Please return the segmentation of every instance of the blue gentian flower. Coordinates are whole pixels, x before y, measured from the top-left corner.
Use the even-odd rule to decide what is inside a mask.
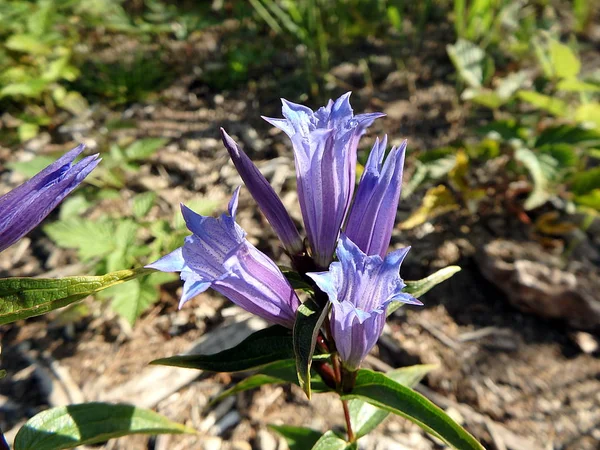
[[[283,131],[291,138],[295,156],[298,196],[304,223],[313,258],[318,267],[326,268],[332,260],[339,233],[351,201],[355,184],[355,172],[359,139],[376,118],[383,117],[382,113],[363,114],[355,116],[349,102],[350,92],[314,112],[310,108],[284,100],[282,111],[284,119],[263,118]]]
[[[29,180],[6,194],[0,197],[0,252],[14,243],[38,225],[71,191],[75,189],[92,170],[96,167],[100,160],[97,154],[86,157],[74,165],[73,160],[84,150],[85,145],[79,145],[48,166]]]
[[[284,205],[271,186],[259,170],[239,147],[231,137],[221,128],[222,139],[238,172],[243,180],[246,186],[290,255],[296,255],[302,253],[304,249],[303,241],[298,231]]]
[[[399,147],[392,148],[384,163],[383,160],[387,144],[387,136],[381,141],[377,139],[370,154],[358,187],[352,207],[348,217],[345,233],[360,249],[368,255],[378,255],[384,258],[389,247],[402,185],[402,179],[406,141]]]
[[[328,297],[332,305],[331,332],[342,362],[345,368],[351,371],[356,371],[366,356],[375,345],[383,330],[386,318],[386,307],[393,301],[400,301],[407,304],[422,305],[420,301],[401,291],[405,285],[399,274],[400,265],[411,247],[404,248],[390,253],[383,259],[378,255],[368,256],[346,236],[342,234],[339,241],[336,252],[339,261],[331,264],[328,271],[308,274]]]
[[[292,287],[274,262],[245,239],[246,233],[235,221],[239,191],[239,187],[235,192],[229,204],[229,214],[223,214],[218,218],[202,216],[182,205],[182,212],[188,228],[193,234],[185,239],[183,246],[146,267],[166,272],[181,272],[181,277],[184,282],[183,292],[180,302],[180,307],[193,297],[211,288],[220,293],[242,308],[273,323],[292,328],[296,311],[300,303]]]

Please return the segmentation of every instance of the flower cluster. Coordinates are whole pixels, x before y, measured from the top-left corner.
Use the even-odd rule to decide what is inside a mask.
[[[65,197],[82,182],[85,177],[95,168],[100,161],[97,154],[86,157],[74,165],[74,160],[84,150],[85,146],[80,145],[67,153],[20,186],[0,197],[0,251],[4,250],[37,226]]]
[[[416,305],[422,303],[402,291],[405,286],[399,274],[400,266],[409,249],[405,248],[387,254],[400,195],[406,142],[390,150],[386,158],[387,137],[376,140],[354,196],[358,143],[366,130],[382,113],[353,115],[348,93],[314,112],[305,106],[283,100],[283,119],[264,118],[288,135],[292,143],[295,160],[298,196],[308,247],[278,196],[263,175],[231,137],[221,128],[223,142],[246,186],[280,239],[297,272],[314,282],[315,291],[332,304],[329,332],[346,370],[356,371],[381,334],[385,322],[387,305],[394,300]],[[149,266],[162,271],[179,271],[185,283],[180,305],[211,286],[241,307],[271,322],[292,328],[300,301],[285,276],[271,260],[247,241],[244,232],[234,221],[239,187],[229,205],[229,213],[217,218],[199,216],[182,205],[183,215],[192,234],[180,248]]]

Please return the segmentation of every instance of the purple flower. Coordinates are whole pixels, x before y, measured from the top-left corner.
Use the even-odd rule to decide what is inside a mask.
[[[281,201],[269,183],[259,170],[239,147],[231,137],[221,128],[223,142],[228,151],[233,162],[248,189],[290,255],[294,255],[302,253],[304,249],[303,241],[296,227]]]
[[[0,252],[14,243],[38,225],[71,191],[75,189],[92,170],[96,167],[100,160],[97,154],[86,157],[74,165],[73,160],[84,150],[85,145],[79,145],[48,166],[29,180],[6,194],[0,198]]]
[[[363,360],[376,343],[382,332],[386,318],[386,308],[390,302],[397,301],[417,305],[423,304],[408,294],[401,292],[405,285],[399,275],[400,266],[410,247],[404,248],[390,253],[383,259],[378,255],[367,256],[349,238],[342,234],[336,252],[339,262],[333,262],[327,272],[312,273],[308,274],[322,291],[326,293],[332,305],[331,332],[342,362],[347,369],[352,371],[357,370]]]
[[[273,323],[292,328],[295,320],[295,313],[300,303],[298,298],[287,280],[276,265],[263,253],[256,248],[245,239],[246,233],[235,221],[239,191],[239,187],[235,192],[229,204],[229,215],[223,214],[218,218],[202,216],[182,205],[182,212],[188,228],[193,234],[185,239],[183,246],[146,267],[166,272],[181,272],[181,277],[184,283],[180,307],[193,297],[211,288],[225,296],[242,308]]]
[[[315,112],[305,106],[282,100],[283,106],[282,111],[284,119],[263,118],[268,122],[284,131],[292,141],[295,158],[299,201],[308,238],[315,261],[319,267],[326,268],[332,260],[339,232],[351,201],[354,189],[357,146],[360,138],[375,119],[385,114],[379,113],[363,114],[355,116],[349,102],[349,92],[334,102],[330,100],[328,104]]]
[[[406,141],[399,147],[393,147],[383,164],[383,160],[387,143],[387,135],[381,142],[377,139],[370,154],[358,187],[346,226],[345,233],[360,249],[368,255],[378,255],[384,258],[389,247],[402,185],[402,178]]]

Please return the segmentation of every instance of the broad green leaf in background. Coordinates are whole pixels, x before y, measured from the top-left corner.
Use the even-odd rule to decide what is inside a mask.
[[[556,77],[566,79],[574,78],[578,75],[581,68],[581,64],[576,54],[566,45],[552,39],[549,45],[549,53],[553,71]]]
[[[579,106],[575,112],[575,118],[578,122],[592,124],[594,125],[596,130],[600,130],[600,103],[593,102],[591,103],[583,104]]]
[[[600,189],[600,167],[596,167],[586,171],[580,172],[574,175],[570,180],[571,189],[574,194],[579,195],[583,195],[588,193],[596,189]]]
[[[294,357],[292,333],[284,327],[276,325],[253,333],[236,346],[215,354],[201,355],[182,355],[154,360],[150,364],[164,365],[218,372],[235,372],[249,370],[273,362]]]
[[[104,289],[133,279],[139,276],[149,273],[151,269],[122,270],[101,276],[79,276],[56,279],[14,278],[0,279],[0,325],[22,319],[43,314],[75,302]]]
[[[312,429],[304,427],[300,427],[288,425],[273,425],[271,424],[267,427],[284,437],[290,450],[300,450],[311,449],[318,441],[322,437],[322,433]]]
[[[529,196],[525,201],[524,206],[527,211],[538,207],[542,205],[550,198],[551,194],[549,190],[549,180],[540,161],[538,155],[529,149],[525,148],[520,148],[515,151],[515,159],[523,164],[530,173],[533,180],[533,190]]]
[[[166,144],[167,139],[159,138],[148,138],[137,140],[127,147],[124,152],[125,156],[128,161],[142,161],[153,155],[155,152]]]
[[[383,374],[364,369],[359,369],[355,385],[351,393],[345,395],[341,398],[348,400],[356,398],[368,402],[373,405],[403,417],[415,423],[428,432],[459,450],[484,450],[483,446],[472,436],[444,412],[425,397],[409,388],[395,381]]]
[[[107,255],[114,250],[114,242],[115,228],[113,223],[106,220],[99,220],[94,222],[90,220],[86,220],[80,217],[71,217],[68,219],[51,223],[43,227],[44,232],[60,247],[77,249],[80,257],[85,261],[93,258]]]
[[[132,211],[134,216],[138,219],[143,218],[150,210],[154,204],[156,199],[156,193],[149,191],[138,194],[133,198],[132,203]]]
[[[569,113],[567,104],[563,101],[557,98],[535,92],[535,91],[522,90],[517,92],[517,95],[520,99],[530,104],[536,108],[547,112],[558,117],[566,116]]]
[[[134,280],[127,284],[111,288],[111,291],[105,291],[104,295],[112,297],[111,308],[122,317],[126,319],[132,326],[137,319],[147,308],[159,299],[159,291],[157,285],[147,281],[147,276]]]
[[[285,268],[280,266],[282,272],[292,287],[294,289],[298,290],[302,290],[312,295],[314,291],[313,287],[306,281],[296,272]]]
[[[20,52],[27,53],[33,55],[46,55],[51,52],[51,48],[40,41],[38,37],[28,34],[14,34],[7,39],[4,45],[7,49]]]
[[[565,124],[546,128],[537,136],[534,147],[539,148],[545,145],[552,144],[568,144],[588,146],[600,145],[600,130],[588,129],[579,126],[563,125]]]
[[[356,439],[366,435],[376,428],[390,413],[359,399],[353,399],[348,401],[348,406],[350,413],[352,428]],[[405,386],[412,387],[419,383],[425,375],[438,366],[432,365],[415,365],[392,370],[386,374],[391,379]]]
[[[591,208],[597,211],[600,211],[600,188],[594,189],[588,193],[580,196],[576,196],[574,200],[579,205]]]
[[[557,89],[561,91],[574,92],[600,92],[600,86],[596,84],[583,82],[577,79],[563,79],[557,83]]]
[[[310,371],[317,338],[322,324],[328,313],[330,306],[329,301],[324,307],[320,307],[314,300],[310,298],[300,305],[296,314],[296,319],[293,330],[293,345],[296,362],[297,373],[300,386],[304,391],[310,400],[311,394]]]
[[[315,444],[312,448],[312,450],[356,450],[358,447],[357,442],[349,443],[344,439],[340,437],[331,430],[325,433]]]
[[[447,45],[447,52],[459,75],[466,83],[470,88],[478,88],[482,87],[484,81],[486,56],[485,52],[475,44],[469,41],[463,39],[459,39],[454,45]]]
[[[81,404],[57,407],[44,411],[29,419],[15,436],[14,450],[55,450],[66,449],[105,441],[109,439],[134,434],[170,434],[197,433],[194,429],[172,421],[153,411],[123,404],[113,404],[94,402]]]

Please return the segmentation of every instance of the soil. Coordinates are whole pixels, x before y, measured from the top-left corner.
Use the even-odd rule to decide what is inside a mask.
[[[390,319],[371,365],[377,369],[377,360],[393,367],[429,362],[439,366],[424,379],[423,385],[449,401],[451,412],[488,448],[518,448],[494,434],[494,423],[523,438],[520,449],[534,442],[540,449],[589,450],[600,448],[600,360],[592,342],[598,342],[597,330],[578,331],[559,319],[551,320],[519,311],[508,302],[505,294],[481,274],[474,254],[486,243],[498,237],[519,240],[533,231],[516,217],[492,208],[491,212],[474,216],[462,211],[451,213],[408,231],[395,230],[392,247],[413,246],[402,270],[404,279],[419,279],[448,264],[459,264],[463,271],[422,297],[424,308],[402,308]],[[157,215],[171,216],[178,204],[200,196],[221,200],[223,211],[233,189],[241,183],[219,140],[220,125],[237,138],[282,196],[295,219],[299,219],[292,154],[287,139],[260,119],[260,115],[280,117],[278,82],[273,75],[260,74],[245,86],[219,92],[205,83],[206,63],[222,59],[221,45],[237,27],[231,24],[206,31],[203,38],[170,48],[173,63],[187,64],[181,75],[152,102],[134,104],[118,112],[94,106],[88,117],[78,118],[14,151],[2,149],[2,159],[24,160],[36,152],[70,148],[76,140],[86,142],[92,150],[109,142],[152,136],[168,137],[169,141],[127,184],[122,199],[103,203],[92,214],[119,210],[130,194],[151,187],[163,201]],[[2,367],[9,375],[0,381],[0,428],[13,431],[27,419],[50,405],[48,388],[34,368],[54,361],[66,370],[86,400],[132,379],[154,359],[183,352],[196,338],[219,329],[237,310],[217,294],[204,293],[178,311],[179,282],[165,286],[160,299],[131,329],[102,303],[86,299],[87,315],[69,318],[60,312],[2,327]],[[376,122],[360,146],[366,151],[375,136],[387,132],[393,143],[406,138],[410,141],[405,179],[415,170],[410,150],[432,149],[461,140],[470,119],[447,76],[453,70],[444,50],[449,38],[443,26],[427,30],[424,42],[408,42],[401,49],[373,39],[359,44],[353,56],[334,68],[332,85],[324,89],[331,98],[351,89],[354,111],[385,111],[388,116]],[[203,431],[197,436],[126,437],[98,446],[107,449],[285,449],[283,441],[265,427],[269,424],[304,425],[321,430],[342,426],[340,406],[329,395],[316,395],[310,403],[296,387],[270,386],[240,394],[211,414],[205,408],[210,397],[240,377],[202,374],[198,379],[157,404],[158,412]],[[59,275],[80,269],[72,252],[57,249],[39,229],[2,254],[1,276],[37,276],[49,273]],[[441,449],[440,444],[401,418],[390,418],[363,443],[364,448]],[[249,234],[249,239],[278,262],[286,262],[275,237],[246,190],[241,193],[239,223]],[[273,73],[289,73],[298,62],[297,56],[281,53],[273,58]],[[398,217],[401,221],[419,205],[423,190],[402,201]],[[116,119],[136,122],[133,129],[107,129],[106,124]],[[7,189],[22,181],[17,175],[4,173],[0,179]],[[597,263],[580,256],[579,261],[598,274]],[[367,78],[359,59],[367,58],[370,73]],[[466,410],[486,417],[484,424]],[[581,345],[581,339],[591,339],[592,347]]]

